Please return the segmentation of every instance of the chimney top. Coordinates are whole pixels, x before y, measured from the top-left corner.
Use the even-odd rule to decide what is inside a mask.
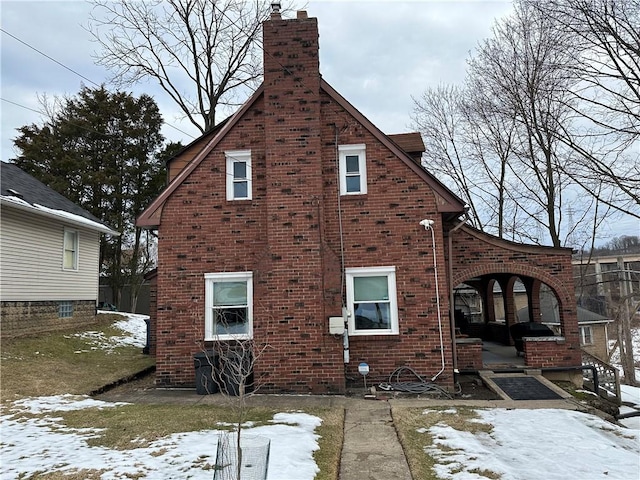
[[[297,19],[307,19],[308,17],[307,12],[303,10],[299,10],[301,11],[297,11]]]
[[[271,10],[272,8],[271,15],[271,19],[280,19],[281,17],[280,11],[281,9],[281,2],[276,0],[275,0],[271,2]]]

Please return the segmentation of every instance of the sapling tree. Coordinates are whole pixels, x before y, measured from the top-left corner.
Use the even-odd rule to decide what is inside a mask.
[[[241,282],[219,282],[212,285],[214,290],[218,285],[218,291],[212,294],[212,339],[200,343],[200,347],[204,354],[213,375],[207,379],[211,388],[208,393],[220,392],[225,395],[233,412],[233,446],[223,442],[217,454],[223,458],[217,458],[215,479],[238,480],[242,478],[243,455],[242,440],[242,429],[247,419],[249,410],[247,400],[259,390],[264,380],[264,375],[255,376],[256,367],[270,346],[267,342],[256,338],[250,331],[249,307],[242,306],[248,304],[246,285]],[[270,322],[267,314],[261,321],[259,331],[266,331]],[[195,322],[201,322],[201,313],[196,311],[192,317]],[[223,449],[235,450],[235,456]]]

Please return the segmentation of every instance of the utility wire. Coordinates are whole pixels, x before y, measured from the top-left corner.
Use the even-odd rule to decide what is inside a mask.
[[[62,67],[97,87],[101,87],[101,85],[83,75],[35,47],[0,27],[1,32],[7,35],[29,48],[35,51],[46,58]],[[164,120],[164,125],[174,129],[179,132],[195,140],[195,136],[165,121]],[[7,99],[2,98],[2,100],[20,107],[42,114],[43,113]]]
[[[0,27],[0,31],[33,50],[57,64],[94,85],[100,88],[100,85],[90,79],[67,66],[50,56],[38,49],[24,41]]]

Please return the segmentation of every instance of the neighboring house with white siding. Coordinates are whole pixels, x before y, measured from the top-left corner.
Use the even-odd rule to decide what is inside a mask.
[[[69,327],[94,320],[98,296],[100,245],[100,234],[119,235],[88,212],[12,164],[0,162],[1,189],[0,194],[0,321],[2,336],[7,336],[45,331]]]

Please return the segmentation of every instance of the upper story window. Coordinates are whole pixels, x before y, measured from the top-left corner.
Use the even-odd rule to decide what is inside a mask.
[[[236,151],[229,151],[225,152],[226,160],[226,176],[227,200],[250,200],[252,196],[251,150],[238,150]]]
[[[253,295],[252,272],[225,272],[221,273],[205,273],[205,340],[236,340],[252,338]]]
[[[581,345],[591,345],[594,343],[593,340],[593,334],[591,326],[581,326],[580,328],[579,326],[580,336],[580,341]]]
[[[63,269],[68,270],[78,270],[78,231],[68,229],[64,228],[63,251]]]
[[[395,334],[399,333],[396,291],[395,267],[371,267],[367,268],[346,268],[347,305],[350,312],[348,327],[350,335],[376,335]]]
[[[338,147],[339,153],[340,194],[343,195],[358,195],[367,193],[366,158],[366,148],[364,144],[356,144],[354,145],[341,145]]]

